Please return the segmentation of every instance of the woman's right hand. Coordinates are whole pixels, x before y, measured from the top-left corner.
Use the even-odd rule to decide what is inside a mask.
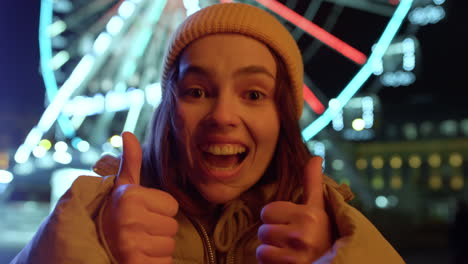
[[[175,216],[178,210],[178,202],[168,193],[157,189],[140,186],[140,172],[142,157],[141,146],[134,134],[125,131],[122,135],[123,141],[123,154],[115,184],[110,197],[104,209],[102,226],[105,238],[113,255],[119,263],[172,263],[172,257],[175,247],[175,236],[178,226]]]

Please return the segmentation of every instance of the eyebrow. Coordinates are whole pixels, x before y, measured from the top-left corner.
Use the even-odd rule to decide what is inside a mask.
[[[257,74],[264,74],[273,79],[274,80],[276,79],[274,75],[269,70],[262,66],[256,65],[251,65],[249,66],[243,67],[235,71],[233,75],[236,76],[240,75]]]
[[[202,67],[194,65],[189,65],[189,66],[184,68],[180,71],[179,78],[180,79],[185,77],[186,75],[191,74],[201,75],[205,76],[209,76],[210,75],[209,72]]]
[[[264,67],[259,65],[252,65],[244,67],[243,67],[236,70],[233,74],[234,77],[241,75],[259,74],[263,74],[273,79],[274,80],[276,80],[274,74]],[[205,76],[209,76],[211,75],[209,71],[204,68],[200,66],[194,65],[189,65],[189,66],[182,69],[180,73],[179,78],[185,78],[183,77],[189,74],[193,74]]]

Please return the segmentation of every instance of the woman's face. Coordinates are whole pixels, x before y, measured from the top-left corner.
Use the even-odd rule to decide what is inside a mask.
[[[187,47],[181,55],[179,67],[179,74],[176,87],[177,101],[177,111],[176,122],[179,153],[185,154],[188,163],[189,180],[207,201],[214,204],[221,204],[236,198],[252,186],[261,178],[273,156],[278,138],[280,124],[278,111],[274,100],[277,71],[275,59],[267,47],[257,40],[238,34],[217,34],[207,36],[195,41]]]

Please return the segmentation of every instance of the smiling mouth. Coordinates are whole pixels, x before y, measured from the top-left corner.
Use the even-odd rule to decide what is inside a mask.
[[[232,170],[236,168],[243,162],[246,157],[248,152],[247,148],[241,145],[237,144],[208,144],[206,145],[202,145],[201,147],[204,163],[209,169],[219,171],[227,171]]]

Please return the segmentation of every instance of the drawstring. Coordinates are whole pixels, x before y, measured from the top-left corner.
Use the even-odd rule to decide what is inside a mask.
[[[245,204],[242,200],[235,200],[225,204],[224,211],[217,224],[214,231],[213,238],[215,246],[220,252],[227,252],[239,237],[242,233],[249,225],[252,221],[252,214],[249,208]]]

